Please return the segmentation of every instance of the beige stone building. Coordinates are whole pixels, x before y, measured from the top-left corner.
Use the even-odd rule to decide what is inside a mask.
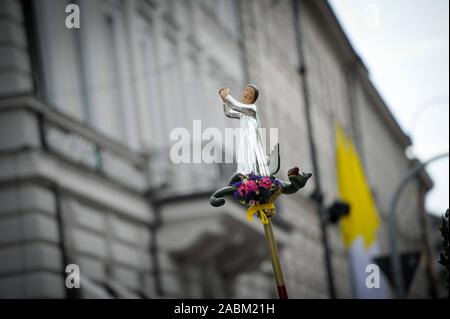
[[[213,191],[227,183],[234,166],[222,164],[174,164],[170,161],[171,131],[178,126],[193,130],[193,120],[201,120],[202,127],[235,127],[237,123],[224,117],[217,91],[226,84],[236,93],[249,81],[256,83],[261,91],[259,104],[262,126],[278,128],[282,159],[280,177],[284,178],[289,167],[300,166],[303,171],[314,171],[309,136],[314,140],[319,174],[298,194],[280,199],[275,228],[291,298],[330,298],[318,205],[311,197],[319,182],[324,208],[338,199],[335,153],[334,123],[340,122],[355,141],[363,161],[382,221],[378,236],[381,255],[388,254],[387,217],[389,201],[400,179],[414,163],[405,156],[405,150],[411,143],[370,81],[368,71],[351,46],[326,1],[292,0],[126,0],[31,1],[0,0],[0,298],[126,297],[160,298],[181,297],[271,298],[276,296],[261,224],[247,222],[242,207],[230,201],[222,208],[211,208],[208,198]],[[401,252],[422,251],[422,257],[407,297],[430,297],[430,273],[427,268],[426,221],[423,203],[425,194],[433,186],[429,177],[424,174],[407,188],[399,206],[397,239]],[[348,257],[341,240],[339,226],[325,222],[336,298],[353,297]],[[68,264],[78,264],[81,276],[81,289],[67,289],[65,283]],[[80,9],[80,29],[66,28],[66,5],[76,3]],[[204,143],[192,132],[192,151]],[[308,133],[307,108],[310,112],[312,134]]]

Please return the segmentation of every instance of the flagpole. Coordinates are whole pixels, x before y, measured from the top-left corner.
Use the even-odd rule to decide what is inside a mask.
[[[263,225],[264,227],[265,235],[268,246],[269,253],[271,258],[272,266],[278,293],[279,299],[288,299],[288,295],[283,273],[282,267],[280,261],[276,242],[274,236],[272,225],[269,217],[268,223]]]

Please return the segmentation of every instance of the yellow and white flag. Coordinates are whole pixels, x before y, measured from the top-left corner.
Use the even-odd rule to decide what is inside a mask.
[[[346,248],[348,249],[353,292],[355,298],[385,298],[387,290],[385,278],[381,278],[382,274],[379,271],[378,285],[367,285],[367,276],[372,275],[373,256],[378,253],[378,247],[376,244],[377,232],[380,222],[377,211],[371,191],[365,175],[364,170],[357,151],[351,139],[346,137],[341,127],[338,124],[336,128],[337,148],[336,152],[337,160],[337,172],[339,193],[342,200],[346,202],[350,205],[350,214],[342,218],[340,224],[343,241]]]

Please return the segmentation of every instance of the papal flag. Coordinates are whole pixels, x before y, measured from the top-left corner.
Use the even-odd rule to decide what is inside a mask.
[[[339,193],[342,200],[346,202],[350,205],[350,214],[342,218],[340,225],[344,244],[349,253],[350,275],[352,282],[352,289],[354,298],[386,298],[388,289],[386,280],[374,264],[373,257],[378,255],[377,234],[380,222],[372,194],[365,175],[364,170],[357,151],[351,139],[345,135],[342,129],[338,124],[336,128],[337,146],[337,172]]]

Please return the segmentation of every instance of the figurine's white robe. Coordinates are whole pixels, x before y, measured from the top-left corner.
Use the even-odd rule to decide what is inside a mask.
[[[248,174],[252,173],[263,176],[269,176],[270,172],[266,160],[259,128],[259,124],[257,112],[257,108],[255,104],[245,104],[237,101],[228,94],[224,102],[224,112],[227,117],[240,119],[240,129],[238,150],[237,159],[237,173]]]

